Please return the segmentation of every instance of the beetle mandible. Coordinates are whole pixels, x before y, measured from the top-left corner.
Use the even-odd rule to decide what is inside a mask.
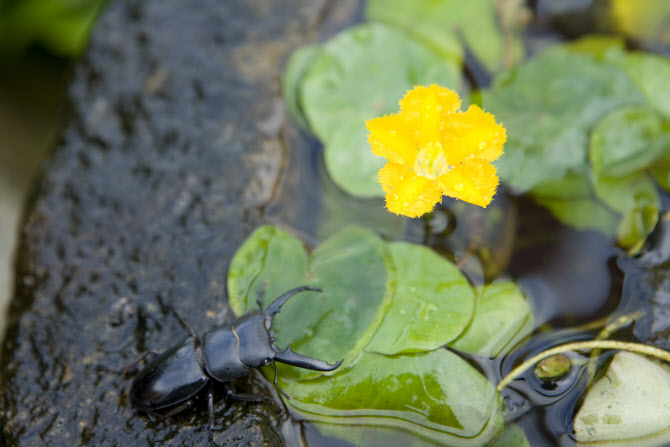
[[[261,311],[255,311],[241,317],[229,327],[225,326],[215,328],[200,337],[175,312],[175,316],[191,335],[152,359],[134,379],[130,393],[130,399],[133,407],[151,414],[158,413],[169,415],[174,414],[191,405],[191,399],[213,381],[223,382],[227,397],[250,401],[258,401],[264,398],[257,395],[236,393],[229,381],[245,376],[253,368],[258,368],[277,361],[297,367],[319,371],[332,371],[339,367],[343,360],[332,364],[293,352],[290,346],[282,350],[275,346],[275,336],[271,328],[273,317],[290,298],[302,291],[322,291],[316,287],[302,286],[283,293],[263,311],[259,293],[257,301]],[[210,386],[208,392],[209,422],[209,436],[211,444],[214,425],[213,394]],[[274,384],[280,392],[290,399],[278,386],[276,366]]]

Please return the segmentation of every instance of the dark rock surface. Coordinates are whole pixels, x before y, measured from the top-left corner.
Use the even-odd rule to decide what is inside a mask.
[[[164,350],[186,334],[166,308],[171,305],[200,332],[233,319],[227,305],[225,282],[228,263],[239,244],[264,218],[264,208],[273,198],[287,148],[282,141],[282,130],[287,122],[279,92],[279,80],[284,61],[295,47],[331,34],[360,13],[357,2],[242,0],[119,0],[111,2],[97,25],[85,60],[78,64],[70,91],[72,115],[26,214],[16,272],[16,290],[2,352],[0,408],[1,446],[84,446],[207,445],[207,403],[196,401],[196,408],[156,422],[130,408],[128,393],[131,380],[96,370],[97,363],[119,368],[147,349]],[[300,430],[277,403],[227,403],[221,398],[216,399],[217,445],[295,445],[300,442]],[[234,383],[241,392],[272,393],[257,376]]]

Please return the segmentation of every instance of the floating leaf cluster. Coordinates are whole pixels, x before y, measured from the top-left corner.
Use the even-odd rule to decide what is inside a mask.
[[[385,162],[369,153],[364,122],[396,111],[398,95],[418,85],[438,84],[457,91],[461,89],[461,69],[465,51],[457,36],[464,30],[466,43],[487,67],[496,69],[519,58],[522,54],[520,41],[511,24],[508,32],[497,26],[495,0],[486,0],[465,4],[458,0],[443,0],[438,2],[368,1],[366,12],[369,22],[345,30],[323,44],[305,46],[293,53],[287,65],[282,84],[282,92],[289,111],[297,124],[316,135],[323,144],[325,165],[334,182],[346,192],[357,197],[380,197],[384,194],[377,182],[377,173]]]
[[[276,317],[273,327],[278,337],[277,346],[291,345],[296,352],[330,361],[345,359],[339,370],[328,373],[316,372],[280,365],[280,386],[294,398],[288,403],[306,419],[340,427],[338,436],[346,438],[351,432],[346,425],[377,426],[393,425],[386,430],[402,430],[447,443],[470,439],[477,445],[500,434],[499,397],[488,380],[453,351],[488,357],[501,355],[530,333],[534,320],[525,299],[513,283],[502,282],[483,287],[472,287],[457,267],[426,247],[404,242],[384,242],[372,231],[356,227],[346,228],[319,245],[309,254],[298,239],[272,226],[263,226],[256,230],[239,249],[231,263],[228,276],[229,301],[235,313],[241,315],[258,307],[255,302],[257,291],[266,283],[265,302],[296,285],[309,284],[323,288],[323,293],[304,293],[288,302]]]
[[[619,244],[634,251],[638,249],[656,224],[659,215],[660,201],[654,180],[667,189],[670,178],[670,96],[661,81],[670,75],[670,61],[654,55],[627,52],[610,40],[588,39],[552,49],[511,70],[501,73],[490,88],[481,92],[481,103],[505,123],[508,133],[505,156],[497,164],[501,178],[517,192],[529,192],[534,199],[564,222],[581,229],[596,229],[612,235],[616,234]]]

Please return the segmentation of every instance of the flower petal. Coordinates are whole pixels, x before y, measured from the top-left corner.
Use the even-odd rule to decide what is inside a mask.
[[[406,119],[409,127],[418,130],[418,142],[419,146],[424,146],[432,142],[440,141],[441,127],[445,121],[444,117],[456,111],[460,108],[461,101],[456,93],[446,88],[434,84],[428,87],[418,86],[408,92],[399,103],[401,108],[401,115]]]
[[[417,151],[417,146],[412,133],[407,127],[406,122],[399,114],[376,118],[366,122],[366,127],[370,133],[368,139],[374,155],[383,157],[391,162],[401,164],[413,164]]]
[[[437,179],[443,187],[443,194],[474,204],[485,207],[491,202],[492,198],[496,191],[499,180],[496,174],[496,168],[486,160],[482,158],[473,158],[466,160],[454,167],[447,173],[441,176]]]
[[[386,205],[388,210],[396,214],[401,214],[410,217],[417,217],[431,211],[437,202],[441,201],[442,188],[438,181],[416,175],[414,171],[406,166],[392,163],[388,163],[378,172],[378,178],[386,195]]]
[[[471,155],[490,161],[497,159],[503,152],[503,145],[506,140],[506,132],[503,126],[496,123],[493,115],[484,111],[476,105],[471,105],[466,112],[453,113],[448,120],[445,120],[444,131],[441,142],[450,164],[456,164]]]

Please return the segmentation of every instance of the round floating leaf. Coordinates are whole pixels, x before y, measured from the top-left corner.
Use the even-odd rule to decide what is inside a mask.
[[[641,91],[643,92],[647,102],[661,112],[666,119],[670,120],[670,92],[667,87],[667,79],[670,79],[670,61],[664,56],[641,52],[634,52],[612,51],[608,53],[608,60],[612,61],[625,70]]]
[[[227,286],[229,298],[229,306],[238,317],[259,308],[256,301],[259,292],[263,287],[264,282],[267,281],[264,291],[265,304],[287,291],[296,287],[307,284],[305,273],[307,269],[307,254],[303,245],[299,240],[276,227],[269,225],[264,225],[255,230],[238,249],[233,258],[229,267],[227,279]]]
[[[655,160],[670,149],[670,128],[654,110],[645,106],[621,107],[606,116],[595,126],[592,132],[590,142],[590,158],[594,171],[612,177],[618,177],[632,173],[648,166]]]
[[[571,52],[564,49],[557,49],[543,54],[498,76],[491,88],[483,91],[481,100],[484,107],[506,126],[508,138],[505,148],[505,155],[496,162],[501,178],[519,192],[526,191],[545,181],[563,178],[568,170],[583,170],[587,163],[588,135],[592,127],[608,112],[623,105],[642,104],[645,99],[625,72],[612,64],[601,62],[591,55]]]
[[[288,62],[282,78],[282,95],[286,104],[288,112],[297,124],[304,130],[309,130],[309,124],[303,113],[299,98],[299,89],[305,73],[312,62],[320,51],[320,46],[316,45],[306,45],[293,52]]]
[[[647,236],[654,228],[659,217],[660,199],[653,181],[650,176],[643,172],[637,172],[626,176],[617,178],[593,175],[592,179],[595,192],[599,199],[624,216],[619,225],[617,231],[617,238],[620,245],[634,249],[643,243]]]
[[[325,145],[327,169],[336,183],[348,192],[358,196],[382,196],[383,192],[376,179],[376,170],[380,162],[372,153],[366,138],[365,121],[384,114],[397,112],[399,100],[406,91],[417,85],[439,84],[457,90],[460,85],[460,68],[458,64],[442,57],[438,53],[415,40],[403,31],[379,24],[364,24],[344,31],[323,45],[303,77],[300,100],[304,112],[312,129]],[[352,183],[351,176],[357,176],[360,180]],[[355,164],[349,160],[359,160]],[[342,154],[329,154],[334,151]]]
[[[614,236],[617,230],[619,217],[608,208],[593,197],[573,198],[566,198],[562,199],[558,198],[540,196],[534,198],[537,203],[547,209],[558,219],[565,224],[572,226],[580,230],[597,230],[608,236]]]
[[[617,238],[618,242],[621,246],[629,248],[629,254],[635,254],[641,249],[648,235],[652,232],[655,227],[659,217],[659,210],[656,206],[650,205],[643,205],[633,209],[624,215],[617,229]]]
[[[510,65],[523,56],[523,47],[519,36],[512,31],[519,31],[512,26],[509,26],[505,37],[497,21],[499,13],[502,9],[517,26],[521,21],[516,20],[522,12],[523,6],[520,2],[508,2],[503,9],[496,0],[480,0],[472,2],[465,2],[458,0],[427,1],[385,0],[368,0],[366,13],[369,18],[403,28],[446,55],[456,54],[461,60],[463,56],[456,37],[462,37],[473,54],[491,71],[498,69],[504,64]]]
[[[646,205],[650,205],[658,208],[660,205],[660,200],[654,184],[651,178],[643,172],[640,172],[621,177],[614,177],[593,175],[592,179],[594,190],[599,199],[618,212],[624,214],[635,208]]]
[[[624,51],[626,44],[625,40],[621,36],[598,34],[596,35],[587,35],[576,40],[566,43],[564,46],[572,51],[594,55],[599,60],[605,60],[612,51]]]
[[[397,271],[397,280],[394,297],[380,327],[365,351],[386,354],[393,354],[426,351],[437,349],[457,337],[470,321],[474,307],[474,293],[471,286],[456,266],[426,247],[403,242],[396,242],[388,245]]]
[[[464,51],[455,34],[460,18],[455,14],[464,9],[462,3],[444,1],[440,2],[409,2],[402,0],[368,0],[366,7],[366,16],[371,20],[381,22],[402,29],[411,34],[423,43],[433,48],[445,57],[452,58],[460,64],[464,57]],[[491,39],[500,46],[500,36],[496,36],[499,40]],[[494,24],[493,34],[497,31]]]
[[[330,377],[306,381],[281,380],[279,386],[293,396],[293,400],[287,402],[292,406],[307,420],[333,424],[330,435],[337,435],[347,438],[351,425],[391,427],[409,432],[450,445],[485,444],[502,431],[500,412],[500,398],[490,382],[459,356],[446,350],[441,349],[430,352],[410,355],[388,356],[365,352],[355,367]]]
[[[360,121],[345,121],[336,128],[329,141],[324,154],[324,159],[327,170],[332,176],[337,185],[349,194],[362,197],[368,197],[383,196],[384,193],[377,179],[378,171],[388,162],[382,157],[375,157],[370,150],[341,150],[353,145],[357,141],[367,142],[367,131]]]
[[[667,191],[670,192],[670,151],[661,158],[662,159],[656,161],[650,168],[650,172],[658,184]]]
[[[575,435],[578,442],[593,443],[601,443],[609,441],[616,441],[628,443],[637,440],[647,440],[650,445],[667,445],[670,425],[670,375],[667,370],[655,363],[641,356],[626,352],[617,353],[607,370],[606,375],[592,386],[576,416],[574,424]],[[661,439],[653,439],[652,436],[664,433]]]
[[[320,287],[324,293],[304,292],[289,300],[275,317],[272,326],[277,336],[277,346],[283,347],[289,345],[298,353],[331,362],[344,359],[341,370],[355,363],[362,350],[369,342],[379,326],[390,303],[395,277],[392,261],[384,242],[372,231],[355,227],[346,228],[317,247],[309,260],[299,241],[274,227],[264,226],[255,232],[238,251],[232,261],[228,280],[229,300],[238,315],[256,308],[255,298],[259,289],[267,282],[267,289],[263,301],[265,307],[280,294],[295,287],[306,284]],[[321,373],[280,365],[283,375],[296,378],[316,377]]]
[[[475,312],[471,323],[462,335],[447,346],[460,351],[491,358],[498,356],[506,352],[532,331],[534,319],[525,299],[516,285],[510,282],[504,282],[476,288],[476,299]]]
[[[565,224],[573,226],[578,229],[592,229],[600,231],[607,235],[614,236],[618,224],[619,218],[615,212],[597,200],[592,189],[587,173],[575,173],[568,171],[563,179],[546,181],[535,186],[531,191],[531,195],[537,203],[551,211],[554,216]]]

